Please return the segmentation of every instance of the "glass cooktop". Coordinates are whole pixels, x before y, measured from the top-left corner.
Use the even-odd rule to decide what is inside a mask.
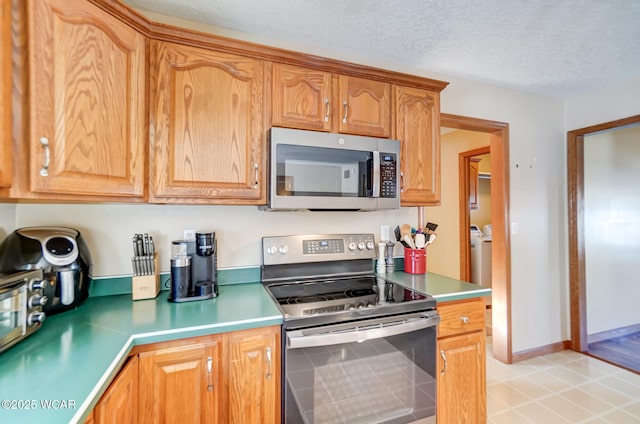
[[[401,309],[403,304],[424,303],[427,308],[426,303],[432,302],[435,308],[435,301],[430,297],[397,284],[389,282],[380,277],[372,276],[356,277],[307,281],[300,281],[288,283],[275,283],[266,286],[271,295],[278,303],[286,318],[300,318],[334,314],[353,311],[366,314],[394,306]]]

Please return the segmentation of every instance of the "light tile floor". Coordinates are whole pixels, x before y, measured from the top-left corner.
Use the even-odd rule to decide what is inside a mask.
[[[488,338],[487,349],[487,408],[489,424],[528,424],[532,423],[551,424],[582,423],[587,424],[640,424],[640,375],[633,373],[591,357],[571,351],[563,351],[508,365],[494,359],[491,350],[490,338]]]

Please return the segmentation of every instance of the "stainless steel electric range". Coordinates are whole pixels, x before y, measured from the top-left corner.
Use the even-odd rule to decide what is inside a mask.
[[[376,256],[374,235],[370,234],[334,234],[330,235],[300,235],[262,238],[262,283],[278,305],[284,316],[283,331],[282,402],[284,423],[407,423],[418,420],[435,423],[436,405],[436,328],[440,320],[432,297],[391,282],[373,272],[373,260]]]

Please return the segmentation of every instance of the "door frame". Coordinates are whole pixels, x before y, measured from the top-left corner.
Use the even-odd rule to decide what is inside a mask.
[[[470,186],[470,175],[469,171],[470,163],[470,158],[480,155],[490,153],[490,146],[485,146],[480,148],[459,153],[459,201],[460,239],[460,279],[466,281],[471,281],[470,238],[470,212],[469,208]]]
[[[640,114],[630,117],[569,131],[567,135],[568,206],[569,260],[571,350],[585,353],[588,349],[586,298],[586,279],[584,203],[584,136],[590,134],[619,128],[632,125],[640,124]]]
[[[490,142],[492,179],[491,185],[492,257],[492,347],[494,357],[504,363],[513,363],[512,343],[511,300],[511,279],[510,224],[509,213],[510,209],[509,172],[509,125],[505,123],[442,113],[440,118],[442,127],[485,133],[489,135]]]

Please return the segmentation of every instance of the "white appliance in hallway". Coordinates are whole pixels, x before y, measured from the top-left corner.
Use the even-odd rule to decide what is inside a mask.
[[[491,275],[491,226],[489,225],[484,227],[485,232],[481,231],[479,225],[471,224],[470,229],[471,255],[471,282],[481,286],[490,288],[492,284]],[[490,296],[486,304],[491,304]]]

